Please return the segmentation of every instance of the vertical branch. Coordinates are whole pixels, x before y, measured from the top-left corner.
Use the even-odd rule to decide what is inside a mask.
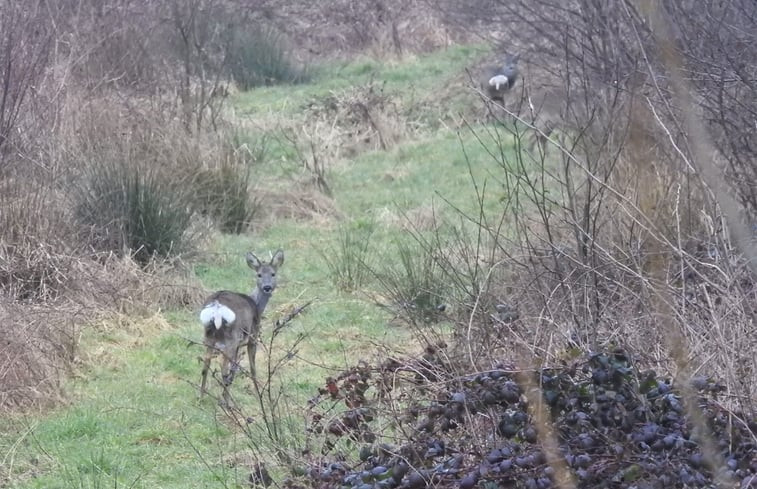
[[[52,44],[52,36],[38,4],[24,5],[8,0],[0,8],[0,43],[0,102],[0,159],[8,149],[13,131],[18,127],[20,116],[30,90],[34,90],[44,73]]]

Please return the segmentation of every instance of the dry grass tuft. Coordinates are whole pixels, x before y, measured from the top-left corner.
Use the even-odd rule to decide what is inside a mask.
[[[75,259],[72,255],[76,236],[70,221],[66,203],[59,192],[48,182],[39,183],[29,177],[19,176],[0,179],[0,227],[2,234],[0,241],[0,294],[22,300],[54,300],[64,289],[60,286],[67,281],[68,270]]]
[[[36,410],[50,407],[62,401],[61,381],[79,361],[87,364],[104,355],[115,362],[117,357],[103,351],[113,349],[113,345],[104,345],[92,349],[82,358],[78,348],[81,337],[95,330],[117,329],[121,336],[118,349],[141,345],[157,332],[165,331],[168,325],[159,312],[163,308],[181,307],[198,303],[206,292],[186,268],[179,263],[157,263],[147,270],[130,259],[108,255],[97,261],[81,258],[69,260],[55,299],[35,303],[19,300],[4,294],[0,300],[0,337],[5,338],[0,353],[0,410]]]
[[[172,327],[160,312],[154,311],[142,315],[124,314],[116,313],[105,316],[95,323],[88,325],[89,330],[107,334],[108,340],[87,345],[86,349],[79,351],[75,360],[77,365],[85,368],[89,366],[100,365],[107,365],[113,368],[124,368],[129,366],[125,363],[125,354],[131,349],[145,346],[163,332],[170,331]]]
[[[100,308],[124,314],[144,315],[149,314],[158,309],[180,307],[195,303],[203,297],[204,291],[197,278],[192,275],[190,268],[178,260],[172,261],[154,261],[146,267],[141,266],[129,257],[119,257],[111,253],[103,257],[99,262],[85,261],[79,262],[77,278],[71,281],[67,298],[72,301],[83,304],[94,309]]]
[[[311,184],[305,183],[303,184],[295,184],[289,188],[281,190],[269,190],[262,188],[257,191],[261,201],[265,202],[267,213],[264,219],[268,220],[289,219],[318,222],[326,224],[340,218],[341,214],[337,208],[332,198],[325,195]]]
[[[378,216],[378,220],[390,226],[399,228],[404,231],[414,231],[423,232],[436,230],[442,225],[437,216],[433,206],[429,205],[421,205],[421,206],[399,213],[390,210],[385,208]]]
[[[337,93],[310,105],[306,117],[309,127],[320,127],[328,130],[328,138],[331,142],[332,153],[330,160],[335,161],[341,157],[348,157],[368,150],[387,150],[409,135],[412,129],[397,98],[385,92],[385,87],[375,82],[364,85],[350,88]]]

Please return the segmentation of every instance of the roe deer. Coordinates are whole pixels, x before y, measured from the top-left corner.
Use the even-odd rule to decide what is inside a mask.
[[[519,75],[518,63],[520,55],[508,55],[501,66],[490,68],[487,72],[481,84],[483,90],[492,101],[497,101],[504,104],[504,97],[507,92],[512,89]]]
[[[256,273],[256,287],[250,295],[228,291],[218,291],[207,298],[200,313],[200,320],[204,328],[204,343],[206,347],[203,366],[200,393],[201,398],[206,392],[206,383],[209,366],[213,356],[219,352],[223,355],[221,367],[223,386],[223,401],[228,405],[228,389],[238,368],[238,350],[246,341],[251,376],[255,381],[255,358],[262,314],[277,284],[276,272],[284,260],[284,252],[279,248],[269,263],[261,262],[251,251],[246,254],[247,265]]]

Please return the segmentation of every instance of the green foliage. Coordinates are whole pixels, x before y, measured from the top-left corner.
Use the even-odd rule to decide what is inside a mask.
[[[296,85],[262,87],[252,91],[241,93],[234,97],[234,104],[238,111],[250,113],[274,111],[290,116],[300,116],[304,105],[309,105],[313,100],[326,99],[343,90],[348,90],[354,87],[365,87],[373,81],[381,80],[384,94],[396,101],[403,110],[413,111],[412,117],[422,117],[431,128],[438,127],[440,117],[446,117],[477,108],[478,97],[470,90],[457,90],[454,97],[445,97],[443,103],[436,109],[439,99],[416,87],[446,87],[456,86],[459,73],[464,73],[464,69],[487,52],[486,47],[451,46],[430,56],[417,57],[406,63],[382,63],[372,59],[362,59],[355,61],[328,61],[310,67],[307,74],[310,82]]]
[[[146,264],[154,257],[167,257],[183,250],[188,240],[186,233],[189,226],[192,213],[188,194],[180,182],[171,181],[168,177],[153,169],[125,165],[115,161],[101,161],[90,166],[85,173],[82,183],[75,193],[76,203],[76,215],[80,223],[90,228],[92,232],[92,245],[101,251],[130,252],[139,263]]]
[[[374,221],[358,221],[350,225],[341,227],[336,238],[336,243],[321,253],[328,269],[330,277],[336,287],[345,291],[354,291],[362,287],[370,276],[370,269],[373,253],[372,240],[376,227]]]
[[[255,87],[285,83],[290,84],[303,83],[309,81],[309,74],[304,68],[300,68],[292,59],[280,33],[270,28],[259,27],[253,30],[235,32],[229,54],[228,65],[232,77],[241,90],[248,90]]]

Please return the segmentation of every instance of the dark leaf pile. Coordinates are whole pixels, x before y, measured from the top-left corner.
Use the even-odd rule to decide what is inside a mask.
[[[492,488],[548,489],[556,486],[557,466],[549,465],[520,380],[527,374],[540,389],[544,405],[551,416],[550,433],[558,442],[561,460],[578,488],[632,488],[713,487],[716,483],[701,440],[710,435],[717,451],[716,469],[731,488],[757,488],[757,419],[728,411],[717,398],[723,387],[704,377],[693,378],[691,385],[708,425],[705,429],[690,422],[680,389],[651,371],[640,372],[624,353],[594,354],[561,368],[546,368],[528,374],[504,367],[452,379],[435,360],[432,348],[420,360],[405,364],[392,360],[375,369],[363,364],[328,380],[318,397],[311,400],[310,432],[326,439],[318,458],[298,476],[284,481],[284,487],[295,488]]]

